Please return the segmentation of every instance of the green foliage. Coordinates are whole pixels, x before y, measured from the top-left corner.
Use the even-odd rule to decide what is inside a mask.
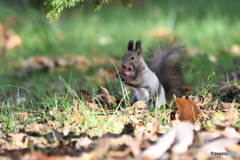
[[[113,0],[45,0],[42,6],[44,11],[47,12],[47,18],[49,18],[51,20],[56,20],[60,18],[61,14],[62,11],[67,8],[68,9],[69,9],[78,5],[82,8],[85,2],[92,1],[93,7],[93,8],[95,11],[99,11],[101,8],[103,4],[107,4]],[[125,7],[131,7],[131,5],[132,5],[130,0],[121,0],[121,4]]]

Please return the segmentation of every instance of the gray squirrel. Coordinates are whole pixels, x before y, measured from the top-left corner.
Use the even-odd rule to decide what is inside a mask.
[[[131,105],[140,100],[146,101],[147,105],[147,110],[152,105],[160,107],[164,104],[169,104],[174,94],[179,98],[184,92],[182,88],[183,86],[182,71],[182,63],[186,54],[186,47],[179,42],[178,38],[174,37],[172,40],[168,38],[161,39],[158,43],[150,47],[147,53],[149,61],[146,64],[142,54],[141,41],[137,41],[134,50],[133,48],[134,44],[133,40],[129,40],[127,47],[128,51],[123,55],[122,60],[122,66],[123,70],[127,70],[128,74],[125,74],[122,72],[119,73],[120,79],[126,84],[134,88],[133,98],[131,101]]]

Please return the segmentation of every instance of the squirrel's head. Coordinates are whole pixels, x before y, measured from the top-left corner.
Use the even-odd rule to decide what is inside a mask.
[[[133,40],[130,40],[128,43],[127,47],[128,51],[126,52],[122,58],[122,68],[129,70],[131,73],[131,71],[135,71],[136,67],[137,69],[140,64],[141,64],[143,60],[141,44],[141,41],[137,41],[135,47],[135,51],[133,48],[134,43]]]

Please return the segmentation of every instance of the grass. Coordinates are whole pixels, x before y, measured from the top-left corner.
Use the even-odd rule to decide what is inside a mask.
[[[240,68],[240,58],[232,56],[229,51],[234,44],[240,45],[240,22],[238,16],[240,12],[239,8],[240,2],[231,0],[227,1],[221,0],[217,1],[213,0],[209,1],[194,1],[187,0],[173,1],[162,1],[134,2],[132,9],[126,9],[119,5],[111,4],[102,8],[98,13],[91,10],[90,6],[85,6],[82,12],[79,13],[79,8],[64,12],[60,20],[51,22],[47,18],[42,19],[43,15],[37,8],[33,7],[26,3],[19,8],[18,4],[13,5],[3,1],[0,2],[0,22],[5,26],[7,30],[13,30],[21,37],[23,42],[22,46],[6,51],[5,56],[1,57],[0,62],[0,91],[3,97],[8,97],[8,90],[11,95],[28,96],[27,101],[21,104],[16,103],[16,97],[2,100],[1,107],[6,106],[11,108],[1,111],[2,123],[11,124],[8,129],[11,131],[15,130],[19,124],[15,124],[12,120],[12,116],[15,111],[10,106],[14,103],[19,108],[18,112],[25,112],[21,109],[36,110],[43,107],[46,112],[39,114],[33,114],[28,122],[21,123],[30,123],[36,120],[47,120],[51,119],[47,112],[53,110],[56,106],[63,110],[71,108],[71,102],[68,96],[62,99],[62,95],[65,95],[67,87],[59,79],[59,74],[68,84],[73,89],[85,89],[92,93],[96,93],[98,84],[86,81],[87,77],[94,75],[98,71],[98,66],[84,74],[76,69],[69,68],[64,72],[57,71],[52,73],[47,71],[43,72],[35,72],[25,78],[11,77],[12,72],[17,69],[22,70],[21,65],[24,59],[31,56],[40,56],[59,57],[65,55],[72,55],[79,54],[91,59],[91,56],[102,56],[117,58],[120,65],[122,56],[126,51],[126,47],[128,40],[132,39],[137,40],[142,40],[143,53],[145,53],[149,45],[157,39],[153,37],[148,38],[143,36],[149,31],[159,28],[168,28],[172,34],[180,36],[183,41],[187,46],[189,54],[184,64],[183,68],[184,76],[186,83],[201,89],[213,70],[216,74],[211,81],[211,85],[225,80],[227,71],[231,70],[239,72]],[[106,124],[106,120],[95,120],[96,113],[89,111],[89,115],[84,119],[89,119],[89,123],[82,127],[86,129],[99,123],[101,128],[102,124]],[[69,114],[60,116],[57,120],[62,124],[69,118]],[[8,19],[15,18],[16,24],[10,25]],[[166,124],[167,117],[163,117],[160,123]],[[10,61],[16,63],[15,67],[8,65]],[[100,67],[114,68],[114,65],[109,66],[103,65]],[[216,61],[212,62],[209,56],[214,56]],[[121,91],[120,85],[113,83],[120,88],[116,91]],[[83,82],[77,83],[80,78]],[[113,131],[110,126],[109,124],[109,131]]]
[[[11,60],[21,65],[23,59],[30,56],[45,55],[52,57],[65,55],[80,54],[90,58],[91,55],[106,55],[120,59],[126,50],[126,44],[129,39],[141,39],[143,42],[143,54],[147,49],[147,47],[156,39],[143,37],[146,32],[160,27],[169,28],[174,35],[180,36],[188,48],[190,53],[193,52],[193,57],[189,57],[184,67],[185,78],[187,82],[194,85],[198,83],[195,79],[201,79],[209,75],[212,69],[217,73],[218,80],[221,73],[225,74],[228,70],[239,70],[239,58],[233,58],[227,51],[235,44],[240,44],[238,29],[240,25],[237,15],[240,13],[236,7],[238,2],[210,1],[206,7],[205,1],[199,1],[193,2],[185,0],[186,1],[178,1],[162,2],[152,1],[143,5],[133,4],[133,8],[129,9],[124,8],[118,5],[104,7],[98,12],[94,12],[87,5],[80,14],[78,8],[65,12],[62,18],[58,21],[51,22],[47,19],[42,19],[43,14],[38,9],[31,7],[27,4],[17,12],[15,7],[11,5],[2,5],[0,18],[3,25],[7,26],[6,17],[15,17],[18,23],[8,28],[14,30],[23,39],[23,45],[8,52],[7,60]],[[5,72],[9,73],[13,70],[10,66],[5,71],[1,70],[1,75]],[[216,58],[216,62],[212,62],[208,59],[211,54]],[[54,73],[52,77],[57,77]]]

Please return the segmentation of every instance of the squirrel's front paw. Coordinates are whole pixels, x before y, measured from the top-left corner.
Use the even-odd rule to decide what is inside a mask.
[[[123,69],[116,75],[118,79],[119,78],[125,83],[127,83],[127,79],[128,80],[130,76],[130,72],[128,70],[124,69]]]
[[[121,80],[125,83],[127,83],[129,78],[130,77],[128,77],[124,75],[120,75]]]

